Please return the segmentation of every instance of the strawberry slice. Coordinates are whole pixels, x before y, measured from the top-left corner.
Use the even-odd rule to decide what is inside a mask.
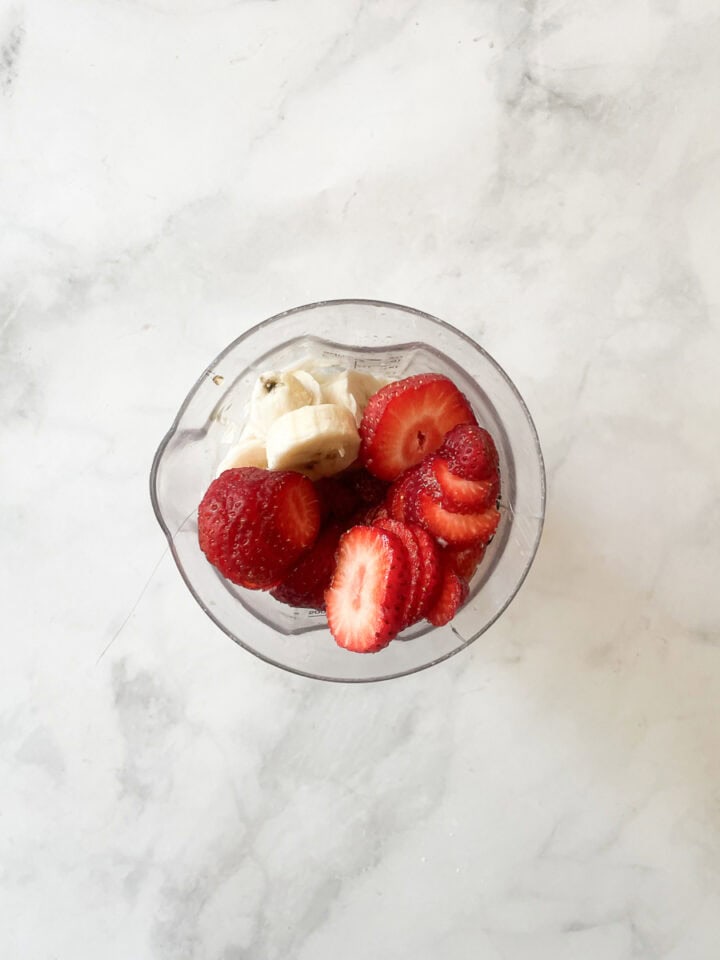
[[[418,620],[425,618],[429,609],[433,604],[441,582],[441,552],[440,548],[432,536],[419,526],[413,525],[411,528],[416,539],[420,555],[421,581],[417,601],[416,616]]]
[[[418,544],[413,531],[408,525],[393,519],[377,519],[373,525],[395,534],[402,542],[407,552],[409,572],[409,582],[407,590],[403,622],[403,628],[411,625],[419,619],[417,612],[422,584],[421,556]]]
[[[386,501],[390,514],[395,518],[407,523],[418,523],[417,505],[419,492],[426,489],[432,491],[434,495],[438,495],[438,486],[427,462],[424,461],[404,472],[390,487]]]
[[[417,508],[418,517],[423,526],[434,536],[455,544],[467,544],[478,541],[487,543],[495,533],[501,516],[495,507],[488,507],[483,512],[469,513],[459,513],[448,511],[436,500],[431,491],[421,490],[418,495]]]
[[[498,475],[499,458],[495,444],[488,431],[474,424],[467,423],[456,426],[447,434],[438,450],[438,455],[446,460],[451,471],[457,476],[472,480],[495,479]]]
[[[402,628],[409,577],[407,554],[402,542],[394,533],[371,526],[356,526],[347,531],[340,540],[332,582],[325,595],[326,612],[331,633],[339,646],[355,652],[364,653],[376,652],[386,646]]]
[[[300,608],[324,609],[324,593],[330,584],[335,567],[335,557],[338,545],[343,529],[340,524],[332,524],[322,532],[313,546],[285,576],[282,581],[270,594],[281,603]]]
[[[439,591],[433,605],[427,614],[428,621],[435,626],[442,626],[448,623],[456,614],[467,598],[469,590],[467,582],[456,572],[450,563],[444,561],[442,565],[441,581]]]
[[[391,517],[402,522],[409,520],[410,508],[410,503],[415,485],[420,478],[420,465],[404,472],[390,487],[386,499],[387,508]]]
[[[361,438],[360,459],[371,473],[384,480],[393,480],[409,467],[416,464],[439,447],[447,433],[458,424],[475,424],[475,418],[468,400],[448,378],[438,374],[420,374],[386,385],[368,401],[359,430]]]
[[[251,589],[266,589],[277,585],[287,571],[316,540],[320,523],[320,510],[317,496],[310,480],[292,471],[273,472],[253,467],[226,470],[210,484],[198,508],[198,534],[200,546],[209,561],[228,580]]]
[[[456,512],[478,512],[491,505],[497,500],[499,489],[499,478],[497,474],[492,478],[480,480],[467,479],[459,476],[451,470],[447,460],[437,455],[430,460],[430,468],[439,487],[441,504],[447,509]]]
[[[448,545],[444,550],[444,555],[447,560],[461,577],[469,582],[483,558],[486,550],[486,543],[479,542],[468,546]]]

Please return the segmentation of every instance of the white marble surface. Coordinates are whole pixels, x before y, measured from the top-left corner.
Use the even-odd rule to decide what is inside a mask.
[[[0,956],[9,960],[437,960],[715,960],[720,939],[720,554],[719,461],[720,9],[714,0],[446,0],[111,0],[16,0],[0,4],[0,544],[3,651],[0,686]],[[468,652],[416,677],[365,688],[326,685],[277,672],[237,648],[213,627],[183,587],[150,509],[146,480],[153,451],[188,387],[217,351],[249,325],[287,306],[335,296],[367,296],[408,303],[438,314],[479,338],[516,380],[535,415],[548,463],[549,505],[545,537],[534,570],[508,614]]]

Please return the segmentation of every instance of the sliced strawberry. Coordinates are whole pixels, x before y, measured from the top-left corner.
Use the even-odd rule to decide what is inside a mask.
[[[493,440],[488,431],[474,424],[465,423],[454,427],[445,437],[438,451],[438,455],[446,460],[451,471],[460,477],[473,480],[494,479],[498,476],[498,454]]]
[[[468,584],[463,578],[459,576],[450,563],[444,562],[442,566],[441,582],[439,590],[434,603],[427,614],[428,621],[435,626],[442,626],[448,623],[453,618],[464,603],[468,595]]]
[[[403,474],[390,486],[386,499],[386,506],[391,517],[402,522],[406,521],[406,500],[412,484],[414,475],[412,468]]]
[[[386,646],[402,628],[409,577],[406,551],[401,540],[392,532],[369,526],[356,526],[344,534],[339,543],[336,565],[331,584],[325,595],[326,610],[331,633],[339,646],[355,652],[366,653],[375,652]]]
[[[420,522],[431,534],[450,543],[463,544],[479,541],[487,543],[495,533],[501,516],[495,507],[488,507],[484,511],[475,513],[457,513],[448,511],[436,500],[429,490],[421,490],[418,495],[417,511]]]
[[[438,448],[448,432],[458,424],[476,422],[468,400],[449,379],[439,374],[420,374],[389,384],[380,390],[368,401],[359,430],[361,437],[360,459],[372,474],[384,480],[392,480]]]
[[[499,479],[497,475],[492,478],[481,480],[472,480],[461,477],[451,471],[447,460],[435,454],[431,459],[431,467],[433,475],[439,486],[441,503],[446,509],[457,512],[478,512],[487,507],[494,504],[497,499],[499,488]]]
[[[211,483],[198,508],[198,534],[200,546],[207,558],[223,576],[235,583],[251,589],[266,589],[279,583],[285,573],[315,541],[319,530],[320,512],[317,496],[311,482],[299,474],[291,471],[272,472],[251,467],[227,470]]]
[[[422,575],[420,559],[420,552],[417,541],[411,528],[402,522],[392,519],[377,519],[373,525],[395,534],[402,542],[407,552],[409,575],[409,581],[405,601],[405,608],[403,618],[403,629],[416,622],[418,618],[417,614],[418,602],[422,584],[421,583]]]
[[[335,556],[343,528],[338,524],[333,524],[325,529],[312,547],[284,577],[281,583],[270,593],[279,601],[294,607],[320,609],[324,609],[324,593],[330,584],[335,566]]]
[[[441,552],[440,548],[432,536],[419,526],[413,525],[412,529],[420,552],[420,565],[422,574],[417,602],[416,619],[422,619],[426,617],[428,611],[433,604],[440,585],[441,577]]]
[[[418,490],[428,485],[429,478],[426,465],[421,463],[405,471],[391,486],[388,492],[386,503],[391,516],[395,519],[405,522],[414,522],[416,518],[416,506]]]
[[[486,544],[481,542],[465,546],[449,545],[444,549],[444,554],[448,561],[459,575],[469,582],[478,566],[482,562],[486,549]]]
[[[278,542],[287,545],[288,550],[295,549],[298,555],[310,547],[314,542],[318,534],[320,521],[320,509],[317,495],[311,482],[305,484],[307,478],[293,471],[275,472],[275,476],[283,475],[283,480],[272,488],[272,493],[264,503],[264,509],[269,510],[270,516],[264,525],[272,543]]]

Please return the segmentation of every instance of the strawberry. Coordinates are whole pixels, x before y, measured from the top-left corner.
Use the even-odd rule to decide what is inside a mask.
[[[412,529],[420,552],[421,580],[418,593],[416,615],[417,619],[425,618],[434,601],[440,585],[441,573],[441,550],[434,538],[419,526],[413,525]]]
[[[424,462],[405,471],[390,487],[386,500],[387,507],[392,517],[403,522],[415,522],[417,518],[416,512],[417,496],[420,489],[437,487],[434,480],[429,474],[426,463]]]
[[[373,525],[395,534],[402,542],[407,552],[409,571],[409,581],[405,601],[405,608],[403,618],[403,628],[411,625],[419,619],[417,615],[418,602],[422,585],[422,574],[420,562],[420,550],[412,528],[401,522],[393,519],[377,519]]]
[[[373,526],[355,526],[345,533],[340,540],[332,582],[325,594],[326,609],[330,630],[338,645],[351,651],[363,653],[375,652],[386,646],[402,628],[409,577],[407,554],[402,542],[394,533]]]
[[[279,601],[294,607],[324,609],[324,593],[330,584],[335,566],[335,557],[339,540],[344,530],[339,524],[332,524],[321,533],[313,546],[283,578],[282,582],[271,592],[273,597]]]
[[[430,490],[422,490],[418,493],[417,512],[419,522],[434,536],[455,544],[467,544],[479,541],[487,543],[495,533],[501,516],[494,506],[477,513],[457,513],[446,510],[435,498]]]
[[[402,522],[406,521],[406,502],[418,473],[418,468],[416,467],[405,471],[390,487],[386,499],[386,506],[391,517]]]
[[[279,583],[285,573],[316,540],[320,523],[320,510],[317,496],[311,481],[297,473],[289,471],[272,472],[252,467],[242,467],[225,471],[210,484],[198,508],[198,533],[200,546],[209,561],[225,577],[235,583],[250,589],[266,589]]]
[[[435,626],[442,626],[448,623],[456,614],[467,598],[469,590],[467,582],[456,572],[450,563],[443,561],[441,569],[441,579],[439,591],[431,608],[427,614],[428,621]]]
[[[486,543],[478,542],[469,546],[455,545],[448,545],[444,550],[444,555],[447,560],[461,577],[469,582],[483,558],[486,550]]]
[[[416,464],[439,447],[447,433],[458,424],[475,424],[475,418],[468,400],[448,378],[438,374],[420,374],[386,385],[371,397],[366,407],[360,426],[361,445],[359,458],[372,474],[384,480],[393,480],[409,467]]]
[[[440,490],[440,501],[446,509],[456,512],[477,512],[496,502],[498,496],[499,480],[497,474],[492,478],[480,480],[473,480],[464,478],[451,471],[448,461],[442,457],[436,455],[430,459],[430,468]]]
[[[498,475],[499,458],[494,442],[488,431],[474,424],[465,423],[454,427],[445,437],[438,450],[438,455],[446,460],[451,471],[458,476],[466,479],[475,480],[495,479]]]

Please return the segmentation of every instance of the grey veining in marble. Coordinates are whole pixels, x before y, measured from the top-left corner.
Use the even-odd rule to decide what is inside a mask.
[[[18,0],[0,5],[0,618],[0,955],[11,960],[361,960],[715,960],[720,933],[720,481],[718,364],[720,360],[720,8],[711,0],[447,0],[304,0]],[[213,356],[248,325],[294,304],[341,296],[377,297],[428,309],[477,338],[512,375],[535,416],[548,464],[549,502],[545,536],[534,569],[509,612],[469,651],[417,677],[359,688],[326,685],[281,674],[233,646],[196,607],[175,569],[148,504],[147,479],[152,453],[190,385]]]

